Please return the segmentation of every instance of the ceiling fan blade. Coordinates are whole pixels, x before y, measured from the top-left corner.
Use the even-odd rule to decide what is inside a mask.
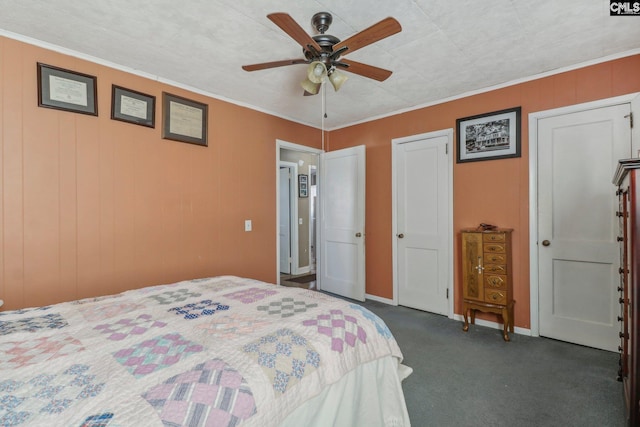
[[[285,60],[269,62],[242,66],[245,71],[254,71],[272,68],[291,65],[302,64],[307,64],[310,62],[303,59],[291,59],[289,60]]]
[[[321,52],[322,48],[318,44],[291,16],[285,13],[273,13],[266,16],[306,50],[309,50],[309,46],[313,47],[317,52]]]
[[[343,41],[333,46],[334,53],[344,47],[348,49],[344,53],[345,55],[373,43],[397,33],[403,29],[400,24],[395,18],[389,17],[357,33]]]
[[[383,81],[392,75],[392,71],[365,64],[350,60],[345,59],[341,59],[336,65],[345,71],[353,73],[369,78],[379,81]]]

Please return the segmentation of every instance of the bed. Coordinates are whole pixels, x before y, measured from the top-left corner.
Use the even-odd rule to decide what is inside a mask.
[[[411,370],[402,364],[402,354],[391,332],[380,318],[362,306],[315,291],[277,286],[246,278],[223,276],[137,289],[110,296],[80,300],[43,307],[0,312],[0,426],[62,426],[95,427],[152,426],[239,426],[244,427],[291,426],[410,426],[401,384]]]

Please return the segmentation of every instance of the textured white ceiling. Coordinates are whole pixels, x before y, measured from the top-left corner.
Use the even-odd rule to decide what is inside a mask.
[[[617,56],[640,52],[640,16],[609,17],[609,0],[280,0],[98,0],[0,0],[0,34],[47,44],[124,69],[150,76],[316,127],[321,127],[322,96],[303,96],[299,83],[304,79],[306,66],[296,65],[252,72],[242,71],[241,65],[304,57],[300,46],[267,18],[267,13],[287,12],[311,35],[315,34],[310,21],[314,12],[327,11],[333,14],[333,23],[327,33],[343,40],[388,16],[394,16],[403,27],[402,32],[344,57],[394,71],[393,75],[382,83],[353,74],[337,94],[329,84],[326,88],[326,128],[332,129],[552,71]]]

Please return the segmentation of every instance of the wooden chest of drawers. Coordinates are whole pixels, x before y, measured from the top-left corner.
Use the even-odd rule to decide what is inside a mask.
[[[620,313],[618,319],[621,323],[619,332],[620,342],[619,378],[623,383],[623,390],[625,398],[627,425],[632,426],[640,425],[640,158],[620,160],[614,178],[614,183],[618,188],[616,193],[619,200],[619,209],[616,214],[619,219],[620,265],[619,269],[620,279],[618,289],[619,293]]]
[[[513,319],[513,291],[511,257],[511,229],[498,229],[487,231],[478,231],[474,229],[462,230],[462,271],[463,293],[463,312],[465,320],[463,330],[468,332],[469,326],[468,316],[471,315],[471,323],[475,323],[475,311],[491,312],[501,315],[503,319],[503,337],[505,341],[509,341],[508,330],[513,332],[514,328]]]

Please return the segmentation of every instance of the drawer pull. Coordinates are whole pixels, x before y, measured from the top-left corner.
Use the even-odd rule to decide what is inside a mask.
[[[489,285],[493,287],[499,287],[503,285],[504,284],[504,280],[500,277],[493,276],[488,279],[488,281]]]

